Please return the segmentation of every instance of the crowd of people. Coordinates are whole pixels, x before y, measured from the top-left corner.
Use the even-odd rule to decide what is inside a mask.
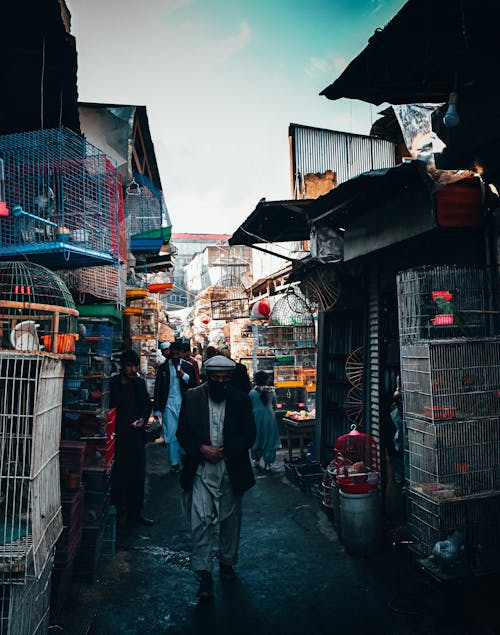
[[[111,406],[116,408],[115,462],[112,479],[111,495],[120,518],[126,517],[129,522],[149,526],[155,522],[142,514],[146,467],[146,431],[151,421],[161,428],[160,441],[168,450],[169,474],[180,474],[182,507],[190,524],[192,537],[191,567],[199,579],[198,595],[201,600],[213,598],[212,557],[214,542],[217,536],[219,556],[219,577],[228,582],[236,577],[234,566],[237,561],[242,515],[242,495],[255,484],[254,470],[275,471],[276,451],[281,445],[275,413],[276,399],[272,379],[265,371],[255,372],[253,388],[246,366],[233,360],[228,346],[220,347],[208,346],[202,355],[198,347],[191,349],[189,342],[177,340],[173,342],[160,342],[159,349],[164,360],[157,369],[153,398],[147,393],[145,381],[138,375],[139,357],[134,351],[124,351],[121,356],[121,372],[111,380]]]

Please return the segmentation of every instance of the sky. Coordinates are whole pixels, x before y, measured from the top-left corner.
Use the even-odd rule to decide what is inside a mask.
[[[364,47],[376,28],[382,28],[404,4],[405,0],[227,0],[66,0],[72,15],[72,29],[78,52],[78,88],[80,101],[146,105],[164,193],[174,232],[218,232],[232,234],[253,210],[260,199],[275,200],[291,198],[288,126],[293,123],[367,135],[381,108],[353,100],[330,101],[318,94],[338,77],[344,68]]]

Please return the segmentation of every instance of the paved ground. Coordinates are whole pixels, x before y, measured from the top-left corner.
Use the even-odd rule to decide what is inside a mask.
[[[245,497],[238,581],[222,584],[215,575],[216,597],[213,602],[197,603],[197,581],[189,568],[190,534],[180,509],[180,492],[177,477],[168,474],[167,452],[160,446],[151,444],[148,448],[148,469],[146,514],[156,520],[154,527],[135,531],[123,526],[118,534],[118,549],[114,559],[101,562],[94,582],[73,581],[63,611],[54,618],[52,632],[82,634],[94,615],[98,635],[194,634],[277,635],[467,635],[500,633],[495,587],[497,580],[470,586],[456,585],[447,589],[437,588],[412,565],[403,547],[392,548],[389,540],[381,553],[367,559],[349,556],[339,541],[332,523],[315,498],[303,494],[280,474],[272,475],[259,474],[256,485]]]

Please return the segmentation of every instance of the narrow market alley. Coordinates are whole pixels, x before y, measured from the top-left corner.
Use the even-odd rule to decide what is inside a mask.
[[[198,602],[196,595],[197,582],[189,567],[190,534],[180,508],[180,490],[176,476],[169,474],[165,448],[151,443],[148,447],[147,515],[156,520],[152,528],[120,529],[115,558],[101,561],[94,580],[74,579],[68,590],[63,611],[52,620],[51,632],[63,632],[72,635],[84,633],[95,615],[95,633],[102,635],[121,634],[125,635],[218,633],[296,635],[332,633],[402,635],[459,635],[469,633],[493,633],[498,631],[480,629],[473,597],[479,588],[469,591],[467,606],[461,604],[457,588],[447,597],[410,567],[403,547],[392,548],[389,539],[382,552],[369,558],[355,558],[346,553],[327,514],[322,510],[319,499],[304,494],[280,473],[258,475],[256,486],[245,495],[243,525],[237,581],[221,583],[215,575],[215,598],[213,602]],[[471,609],[478,631],[468,626],[464,613]],[[493,619],[481,609],[484,620]],[[279,451],[281,465],[286,451]]]

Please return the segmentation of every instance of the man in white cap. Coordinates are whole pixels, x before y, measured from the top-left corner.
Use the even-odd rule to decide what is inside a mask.
[[[157,369],[155,384],[153,414],[157,420],[161,416],[164,443],[168,445],[169,450],[170,468],[170,473],[176,473],[180,471],[179,456],[179,446],[176,435],[179,413],[184,392],[197,385],[194,371],[192,365],[181,359],[182,346],[180,341],[175,341],[167,347],[163,345],[167,343],[159,344],[166,361]]]
[[[204,362],[207,382],[185,394],[179,418],[177,437],[184,452],[181,485],[184,491],[184,506],[190,520],[193,543],[191,562],[192,569],[197,573],[200,581],[198,592],[199,599],[210,599],[213,595],[212,560],[215,524],[219,522],[219,573],[222,580],[229,580],[235,577],[233,566],[237,561],[242,513],[242,494],[256,483],[249,457],[249,450],[253,444],[256,433],[250,398],[244,393],[231,386],[231,377],[236,363],[221,355],[217,355]]]

